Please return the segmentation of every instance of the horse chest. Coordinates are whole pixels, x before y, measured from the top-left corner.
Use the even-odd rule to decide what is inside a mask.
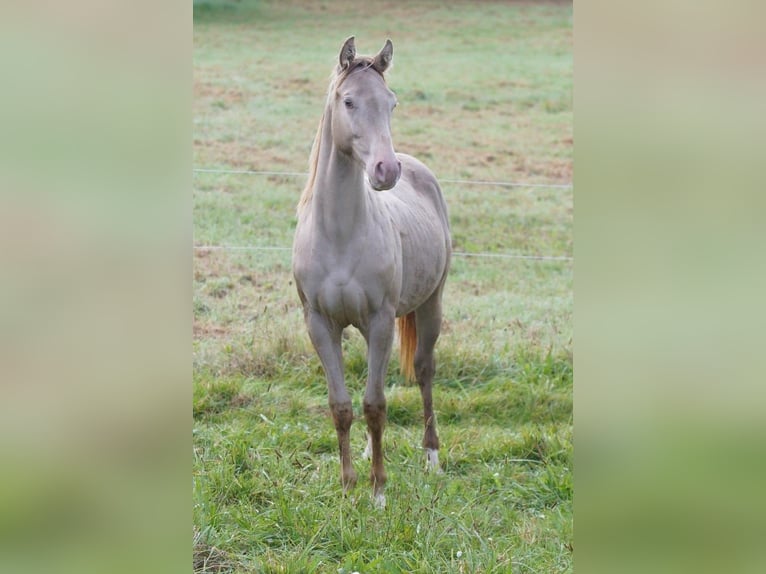
[[[326,250],[304,266],[300,275],[296,277],[307,301],[312,308],[343,323],[357,324],[365,322],[367,317],[381,307],[385,301],[395,298],[398,293],[396,263],[360,247],[356,252],[339,254]]]
[[[317,291],[315,300],[317,308],[325,315],[335,318],[338,322],[349,323],[359,323],[368,315],[371,304],[369,294],[356,280],[336,278],[331,276],[322,283]]]

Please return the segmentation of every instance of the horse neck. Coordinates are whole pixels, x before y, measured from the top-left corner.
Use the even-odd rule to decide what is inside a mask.
[[[368,195],[365,189],[364,171],[359,163],[336,147],[332,138],[332,113],[329,107],[324,115],[318,159],[314,184],[312,204],[314,219],[330,240],[334,239],[340,242],[348,242],[367,219]]]

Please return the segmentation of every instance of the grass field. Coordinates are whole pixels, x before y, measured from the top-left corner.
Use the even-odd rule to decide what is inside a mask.
[[[261,250],[194,250],[194,449],[193,504],[194,569],[198,572],[572,572],[572,261],[489,257],[502,254],[572,256],[572,189],[442,183],[451,214],[455,256],[446,289],[444,328],[438,346],[434,397],[444,475],[425,475],[422,448],[422,413],[418,389],[402,383],[394,356],[387,380],[388,422],[384,439],[388,477],[386,511],[372,508],[367,461],[354,460],[360,483],[348,499],[341,496],[337,447],[321,367],[308,339],[289,267],[295,205],[304,181],[303,176],[194,173],[194,245],[278,248]],[[375,53],[389,36],[394,44],[394,65],[387,78],[399,101],[392,125],[396,150],[419,156],[443,180],[465,179],[568,184],[572,177],[572,4],[549,2],[382,2],[363,8],[356,2],[241,1],[194,2],[194,166],[211,169],[304,172],[331,70],[343,40],[354,33],[359,53]],[[366,370],[363,338],[351,328],[344,341],[347,382],[355,403],[352,449],[359,455],[366,444],[361,399]]]

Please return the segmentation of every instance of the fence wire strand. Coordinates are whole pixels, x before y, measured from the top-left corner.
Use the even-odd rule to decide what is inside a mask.
[[[508,259],[531,260],[558,261],[572,261],[574,257],[568,256],[532,255],[505,253],[475,252],[454,251],[452,254],[459,257],[478,257]],[[292,251],[292,247],[278,246],[242,246],[220,245],[194,245],[194,251]]]
[[[546,183],[532,183],[484,180],[457,179],[445,178],[439,178],[440,182],[455,184],[509,187],[536,188],[569,189],[573,187],[571,183],[564,184]],[[304,172],[284,171],[252,170],[234,170],[222,169],[194,168],[193,173],[224,174],[258,175],[271,176],[279,176],[292,177],[307,176],[308,174]]]

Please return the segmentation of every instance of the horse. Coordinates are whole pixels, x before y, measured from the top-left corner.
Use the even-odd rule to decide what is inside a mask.
[[[426,471],[441,472],[438,455],[439,444],[432,404],[432,383],[435,371],[434,350],[442,324],[442,295],[451,260],[451,236],[446,202],[435,175],[415,157],[394,151],[389,123],[397,100],[383,76],[392,63],[393,47],[390,38],[376,56],[357,56],[353,35],[344,42],[329,84],[326,102],[309,158],[309,177],[298,204],[292,256],[293,273],[310,340],[322,364],[328,387],[328,400],[339,444],[342,484],[344,495],[356,485],[357,477],[352,464],[349,437],[353,416],[351,400],[345,384],[341,342],[343,330],[350,325],[360,330],[367,344],[368,376],[362,405],[367,425],[367,445],[363,457],[372,458],[370,475],[373,504],[382,509],[386,504],[384,488],[386,481],[382,445],[386,416],[385,379],[396,327],[399,331],[401,372],[408,381],[416,380],[422,396],[425,430],[422,444],[426,454]]]

